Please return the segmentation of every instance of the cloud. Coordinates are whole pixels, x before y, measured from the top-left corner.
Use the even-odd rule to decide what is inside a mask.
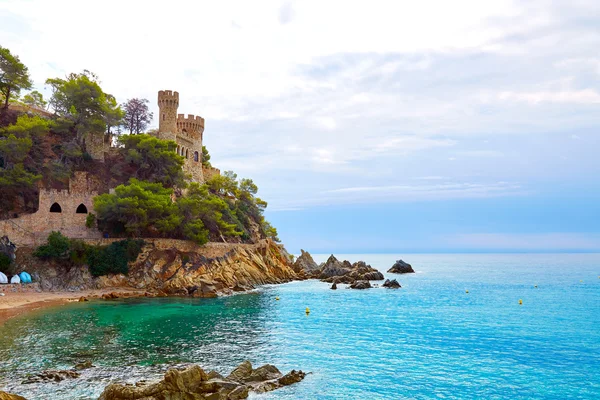
[[[280,7],[279,12],[279,22],[283,25],[290,23],[293,20],[294,16],[294,11],[293,6],[291,2],[286,2]]]
[[[506,91],[499,94],[499,99],[503,101],[511,101],[524,102],[532,104],[549,103],[564,103],[587,104],[600,104],[600,93],[591,89],[582,89],[584,90],[570,91],[559,91],[553,92],[549,91],[527,92],[514,92]]]

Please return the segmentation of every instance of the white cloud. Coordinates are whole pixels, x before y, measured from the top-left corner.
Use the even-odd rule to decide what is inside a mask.
[[[600,93],[592,89],[582,89],[584,90],[566,91],[548,91],[526,92],[513,92],[509,91],[501,92],[498,96],[499,99],[503,101],[515,101],[524,102],[532,104],[549,103],[565,103],[588,104],[596,104],[600,103]]]

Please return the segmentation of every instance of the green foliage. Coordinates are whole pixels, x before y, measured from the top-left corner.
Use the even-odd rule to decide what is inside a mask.
[[[271,225],[270,223],[265,220],[263,220],[262,225],[262,229],[265,235],[276,242],[280,242],[276,228]]]
[[[211,167],[210,158],[211,158],[206,146],[202,146],[202,159],[201,157],[202,164],[204,167],[209,168]]]
[[[33,255],[39,258],[44,259],[64,260],[70,258],[70,239],[58,232],[54,231],[49,234],[47,241],[47,244],[39,246],[34,252]]]
[[[85,224],[87,228],[94,228],[96,225],[96,218],[95,214],[91,213],[90,213],[86,216],[86,220]]]
[[[173,190],[164,188],[160,183],[152,183],[131,179],[128,185],[119,185],[115,190],[114,194],[103,194],[94,198],[94,205],[100,228],[112,232],[125,232],[130,235],[135,236],[149,235],[153,237],[157,234],[165,235],[177,229],[181,222],[177,212],[177,208],[172,200]]]
[[[185,187],[185,175],[182,170],[184,162],[184,158],[176,154],[177,144],[172,141],[161,140],[153,136],[143,134],[141,135],[124,135],[119,138],[119,142],[123,146],[122,151],[126,161],[136,167],[135,177],[139,179],[154,182],[161,182],[167,187],[177,186],[181,187]]]
[[[11,98],[17,98],[22,89],[30,89],[32,84],[27,67],[21,62],[18,56],[14,55],[6,48],[0,46],[0,93],[4,103],[0,106],[4,113],[8,107]]]
[[[128,274],[128,263],[136,260],[145,243],[143,240],[138,240],[128,239],[112,243],[105,247],[89,247],[87,254],[87,263],[90,269],[90,273],[94,276],[100,276],[108,274]]]
[[[3,253],[0,252],[0,272],[4,273],[5,274],[9,274],[11,271],[11,266],[12,262],[11,258],[7,255]]]
[[[32,138],[39,137],[47,133],[52,126],[51,122],[38,116],[31,116],[24,114],[18,117],[16,123],[3,128],[0,132],[1,133],[6,136],[13,135],[19,138]]]
[[[118,125],[124,114],[118,105],[114,96],[105,93],[100,86],[97,75],[86,70],[81,74],[71,73],[65,79],[59,78],[48,79],[45,83],[51,86],[53,92],[50,103],[55,112],[69,127],[70,133],[75,135],[78,142],[83,143],[85,138],[93,134],[97,135],[110,130],[110,127]]]
[[[23,96],[22,102],[30,106],[45,109],[48,103],[44,100],[43,95],[39,92],[35,90]]]

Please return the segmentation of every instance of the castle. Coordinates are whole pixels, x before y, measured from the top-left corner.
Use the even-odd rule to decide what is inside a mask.
[[[179,92],[168,90],[160,90],[158,94],[159,118],[159,127],[156,136],[160,139],[176,141],[177,145],[177,153],[185,158],[184,167],[184,171],[191,176],[193,182],[204,182],[202,166],[202,142],[205,122],[202,117],[189,114],[186,118],[184,114],[177,114],[179,103]]]
[[[17,245],[38,245],[44,242],[50,231],[60,231],[71,238],[90,239],[100,238],[101,234],[96,228],[85,228],[87,214],[93,211],[93,198],[98,195],[100,186],[94,177],[84,172],[75,172],[69,183],[69,189],[62,191],[40,187],[39,198],[39,207],[37,212],[6,220],[0,220],[0,237],[5,235]],[[221,174],[217,168],[202,166],[202,141],[204,129],[204,119],[198,116],[177,114],[179,103],[179,95],[177,91],[161,90],[158,94],[159,118],[159,129],[152,134],[160,139],[176,141],[177,145],[176,152],[184,158],[183,168],[193,181],[202,183],[211,176]],[[108,135],[92,135],[86,145],[88,153],[96,160],[104,161],[106,154],[117,150],[112,144],[112,138]]]

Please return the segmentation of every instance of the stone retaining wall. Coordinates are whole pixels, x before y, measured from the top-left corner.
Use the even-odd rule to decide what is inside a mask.
[[[35,282],[34,283],[22,284],[0,284],[0,293],[24,293],[41,292],[41,289],[39,283]]]

